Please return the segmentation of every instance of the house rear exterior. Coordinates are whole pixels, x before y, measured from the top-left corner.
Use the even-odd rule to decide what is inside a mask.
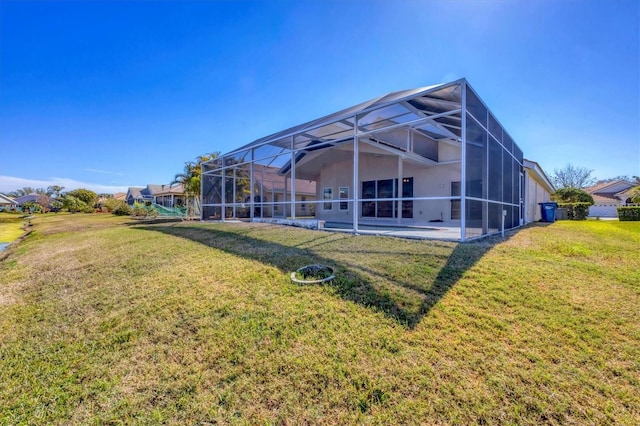
[[[450,83],[391,93],[319,119],[262,138],[202,165],[202,220],[244,219],[255,220],[307,218],[324,222],[328,225],[358,232],[366,227],[421,229],[437,231],[442,229],[455,230],[454,239],[465,240],[517,227],[539,218],[537,202],[548,201],[553,188],[539,166],[534,162],[524,160],[522,151],[464,78]],[[266,189],[265,182],[278,182]]]

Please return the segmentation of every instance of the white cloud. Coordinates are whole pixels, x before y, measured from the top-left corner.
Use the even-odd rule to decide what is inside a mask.
[[[129,186],[107,185],[83,182],[67,178],[54,177],[43,180],[28,179],[10,176],[6,176],[0,175],[0,192],[4,193],[11,192],[24,187],[41,188],[45,189],[49,186],[56,185],[62,186],[67,191],[82,188],[91,190],[97,193],[107,193],[126,192]]]
[[[102,170],[98,169],[86,168],[85,171],[103,174],[108,174],[112,175],[123,176],[123,173],[110,171]]]

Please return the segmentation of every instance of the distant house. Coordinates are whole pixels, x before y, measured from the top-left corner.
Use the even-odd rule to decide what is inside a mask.
[[[34,193],[33,193],[19,197],[16,198],[15,201],[18,205],[18,206],[22,206],[28,203],[38,203],[43,196],[40,194]]]
[[[145,187],[129,187],[125,197],[126,202],[130,205],[137,203],[147,203],[158,204],[167,207],[175,207],[184,206],[186,199],[183,186],[179,185],[174,186],[168,185],[163,185],[149,184]]]
[[[17,201],[3,194],[0,194],[0,208],[5,209],[11,209],[17,207],[18,205]]]
[[[589,209],[589,217],[617,217],[617,207],[623,206],[627,204],[631,204],[630,191],[637,184],[624,180],[615,180],[615,181],[600,183],[584,189],[593,196],[594,204]]]
[[[126,199],[127,193],[121,192],[116,192],[118,193],[114,193],[113,196],[114,199],[117,200],[125,201]]]

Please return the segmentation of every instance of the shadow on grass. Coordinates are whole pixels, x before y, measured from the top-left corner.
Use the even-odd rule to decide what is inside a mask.
[[[480,260],[496,243],[504,240],[499,237],[491,237],[472,243],[444,243],[447,249],[443,253],[427,252],[424,256],[433,256],[437,272],[433,271],[430,276],[406,274],[404,278],[390,277],[383,267],[368,266],[349,258],[349,252],[339,248],[339,240],[349,238],[377,238],[383,241],[388,237],[353,236],[343,233],[337,240],[329,241],[335,234],[310,232],[308,237],[291,241],[291,245],[259,237],[263,226],[257,228],[247,224],[231,228],[209,227],[205,225],[166,223],[145,224],[131,223],[137,229],[158,232],[187,239],[231,254],[273,266],[287,274],[304,265],[313,264],[325,264],[336,269],[336,278],[332,283],[338,294],[345,299],[382,312],[406,327],[414,328],[463,276],[465,272]],[[402,260],[404,255],[416,258],[418,254],[389,250],[381,243],[380,250],[364,249],[357,251],[359,256],[394,256]],[[322,254],[315,250],[319,244],[325,246],[336,243],[335,250],[329,248],[328,253]],[[430,244],[441,251],[443,243],[436,241],[424,241],[425,246]],[[296,231],[287,227],[287,232]],[[394,287],[403,289],[395,292]]]

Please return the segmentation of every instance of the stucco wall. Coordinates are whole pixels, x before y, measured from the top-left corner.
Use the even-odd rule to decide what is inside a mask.
[[[525,221],[528,223],[541,220],[541,209],[538,203],[546,202],[550,202],[550,194],[542,185],[532,178],[529,172],[526,172],[526,192]]]
[[[414,181],[413,187],[414,197],[447,197],[451,195],[451,182],[460,181],[460,164],[440,165],[430,167],[403,162],[403,177],[413,177]],[[349,187],[349,197],[353,197],[353,182],[352,161],[343,161],[328,164],[322,169],[317,186],[318,190],[317,199],[323,200],[323,188],[332,188],[334,200],[339,200],[339,187]],[[398,178],[398,162],[397,157],[387,156],[378,157],[371,154],[361,154],[359,162],[359,192],[364,181]],[[431,220],[439,220],[450,221],[450,200],[437,200],[435,201],[414,201],[413,214],[413,219],[403,219],[401,223],[427,223]],[[316,214],[319,219],[333,221],[350,221],[353,216],[351,202],[347,211],[340,211],[338,203],[334,203],[332,210],[324,210],[322,203],[316,206]],[[455,158],[453,153],[449,153],[449,158]],[[373,217],[366,220],[374,220]]]

